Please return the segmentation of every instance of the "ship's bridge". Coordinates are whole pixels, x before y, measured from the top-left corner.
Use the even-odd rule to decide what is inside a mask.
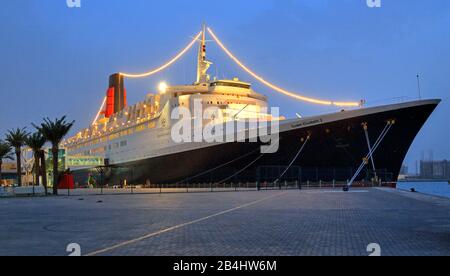
[[[237,77],[232,80],[218,80],[210,83],[210,92],[214,94],[231,95],[236,95],[242,97],[246,97],[256,99],[262,101],[267,102],[267,97],[252,90],[250,83],[242,82]]]
[[[252,90],[250,83],[242,82],[237,77],[232,80],[217,80],[210,83],[203,83],[194,85],[182,86],[174,86],[166,87],[164,93],[176,98],[187,95],[199,94],[210,95],[208,96],[215,95],[244,98],[246,97],[264,102],[267,102],[267,97]]]
[[[195,103],[200,102],[203,109],[214,107],[219,108],[225,115],[225,121],[238,119],[237,114],[240,119],[249,118],[257,118],[269,120],[272,119],[267,110],[268,106],[267,97],[252,90],[250,83],[242,82],[237,77],[232,80],[216,80],[206,83],[199,83],[189,86],[169,86],[165,87],[163,95],[164,101],[170,102],[170,108],[181,107],[186,107],[194,113]],[[162,103],[161,108],[165,105]]]

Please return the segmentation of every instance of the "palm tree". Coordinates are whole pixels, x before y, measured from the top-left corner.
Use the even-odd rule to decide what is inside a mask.
[[[53,120],[52,122],[49,118],[44,119],[44,122],[39,126],[32,124],[45,138],[48,141],[52,144],[52,150],[51,148],[53,163],[53,194],[57,196],[57,187],[59,174],[58,170],[59,150],[59,145],[63,139],[68,133],[76,121],[66,122],[66,116],[61,117],[63,118]]]
[[[8,159],[12,160],[13,158],[11,152],[12,148],[11,147],[8,143],[5,142],[0,140],[0,179],[1,181],[2,172],[2,168],[3,159]]]
[[[14,130],[9,130],[6,136],[6,140],[15,150],[17,166],[17,171],[18,187],[22,186],[22,179],[21,160],[21,148],[25,145],[25,141],[28,135],[28,134],[25,130],[25,128],[19,129],[21,128],[18,128]]]
[[[47,194],[47,189],[46,176],[43,176],[46,174],[45,167],[45,158],[46,157],[42,158],[43,153],[43,149],[42,149],[46,142],[47,142],[45,137],[39,132],[36,132],[28,137],[25,141],[27,146],[33,151],[34,159],[34,167],[35,181],[35,185],[39,185],[39,176],[42,175],[43,177],[43,185],[45,190],[45,194]],[[40,163],[41,160],[41,165]],[[45,183],[44,181],[45,178]]]

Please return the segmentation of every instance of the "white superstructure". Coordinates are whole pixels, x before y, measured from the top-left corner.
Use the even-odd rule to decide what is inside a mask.
[[[89,127],[81,131],[76,135],[66,140],[63,145],[69,156],[90,157],[101,157],[109,160],[111,164],[117,164],[139,160],[145,158],[150,158],[179,151],[188,150],[192,147],[203,147],[202,143],[184,145],[173,143],[171,136],[171,127],[176,121],[171,118],[172,112],[175,108],[183,107],[189,109],[193,115],[195,103],[200,103],[203,109],[214,107],[219,109],[223,115],[219,122],[217,118],[203,120],[203,126],[214,120],[218,124],[231,121],[254,119],[270,121],[274,119],[278,120],[281,118],[273,118],[268,111],[267,97],[252,90],[251,85],[236,78],[232,80],[211,80],[207,72],[211,64],[206,58],[205,29],[199,43],[199,50],[197,66],[197,79],[194,84],[181,86],[169,86],[164,83],[161,84],[157,93],[147,95],[144,101],[133,105],[127,106],[121,111],[112,115],[108,118],[102,115]]]

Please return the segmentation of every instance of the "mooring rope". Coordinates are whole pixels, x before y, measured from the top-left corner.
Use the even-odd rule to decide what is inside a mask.
[[[220,184],[221,184],[227,181],[240,174],[251,166],[264,156],[265,156],[266,153],[263,153],[254,160],[242,169],[237,172],[229,177],[217,183]],[[270,146],[268,151],[274,147],[276,145],[278,145],[280,139],[277,140],[277,141]]]
[[[308,135],[308,136],[304,142],[300,149],[288,166],[280,176],[275,180],[273,184],[277,184],[280,179],[285,175],[292,166],[294,163],[298,158],[301,153],[304,149],[306,145],[310,139],[310,135]]]
[[[367,143],[369,151],[372,151],[372,147],[370,141],[368,130],[368,124],[366,123],[364,123],[363,126]],[[372,166],[375,176],[376,179],[377,177],[377,175],[376,168],[373,156],[373,154],[370,159],[371,159]]]
[[[196,175],[195,176],[184,179],[184,180],[177,183],[175,184],[180,184],[191,180],[207,174],[217,170],[228,165],[237,161],[253,154],[259,150],[261,149],[257,147],[256,149],[246,154],[239,157],[228,162],[211,169]]]
[[[364,159],[362,163],[355,174],[352,178],[350,182],[348,183],[348,187],[351,187],[358,176],[361,172],[364,167],[365,167],[366,163],[371,157],[373,155],[392,127],[394,123],[394,121],[388,121],[385,127],[380,135],[377,140],[374,146]]]

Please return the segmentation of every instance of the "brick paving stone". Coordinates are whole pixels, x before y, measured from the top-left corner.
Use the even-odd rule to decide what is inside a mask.
[[[70,243],[79,243],[84,254],[102,249],[152,233],[266,198],[275,196],[264,201],[145,239],[105,252],[100,255],[213,256],[317,256],[368,255],[366,248],[369,243],[380,243],[383,255],[450,255],[450,200],[446,199],[385,189],[367,189],[346,193],[329,190],[275,191],[191,194],[150,194],[98,196],[0,199],[0,255],[67,255],[65,248]]]

